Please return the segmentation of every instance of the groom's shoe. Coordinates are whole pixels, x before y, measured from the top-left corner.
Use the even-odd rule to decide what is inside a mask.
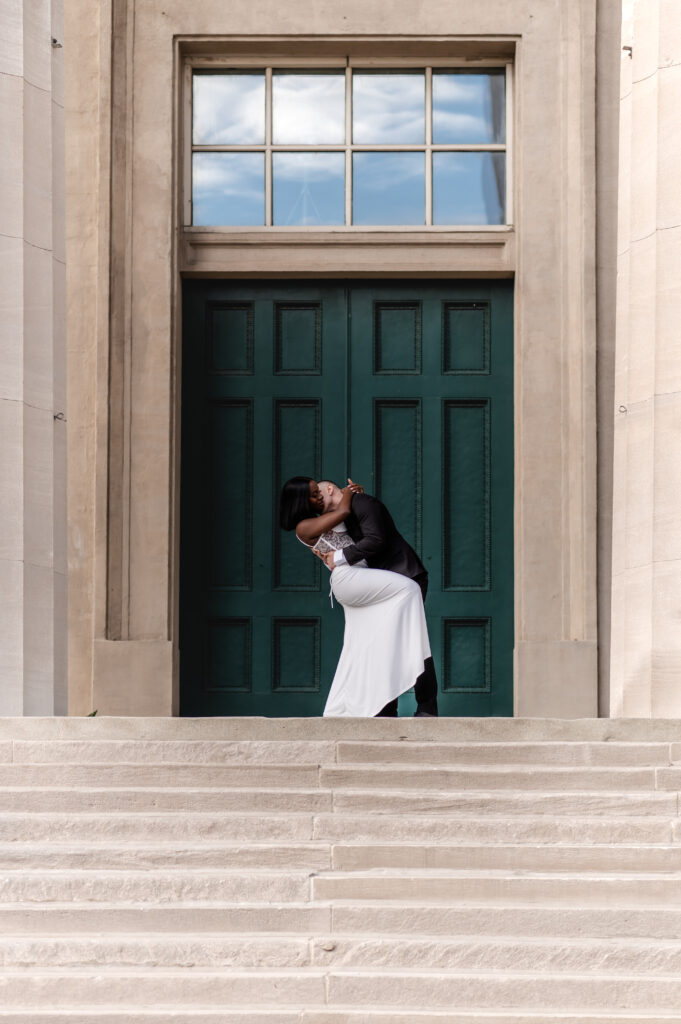
[[[438,715],[422,710],[418,710],[414,713],[414,717],[438,717]]]

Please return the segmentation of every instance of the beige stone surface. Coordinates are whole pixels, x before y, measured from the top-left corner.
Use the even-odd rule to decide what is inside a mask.
[[[3,230],[2,234],[16,238],[21,238],[23,197],[22,157],[23,143],[23,83],[19,76],[0,70],[0,114],[3,126],[3,145],[0,151],[0,215],[2,219]]]
[[[0,278],[0,370],[0,402],[21,400],[23,385],[23,302],[21,298],[23,294],[23,240],[19,237],[6,237],[0,234],[0,258],[4,271]]]
[[[29,628],[24,621],[24,656],[23,671],[24,715],[38,714],[44,711],[46,704],[52,709],[54,674],[54,575],[51,567],[27,563],[24,567],[24,615],[30,615],[34,628]]]
[[[320,763],[319,741],[281,738],[283,731],[321,723],[244,720],[243,725],[261,736],[236,743],[230,764],[198,762],[188,740],[179,748],[173,737],[196,730],[197,721],[156,718],[152,726],[158,740],[126,740],[126,760],[117,760],[124,727],[143,732],[146,719],[2,719],[7,740],[0,744],[3,812],[0,816],[0,987],[3,997],[0,1019],[53,1024],[57,1021],[174,1020],[280,1024],[288,1006],[296,1020],[427,1024],[456,1022],[615,1024],[672,1020],[681,962],[679,796],[671,763],[681,741],[664,743],[670,766],[658,768],[660,750],[646,736],[664,727],[679,736],[678,721],[555,721],[547,727],[571,732],[578,752],[565,767],[566,742],[544,743],[543,776],[536,778],[532,810],[523,807],[524,789],[507,792],[506,816],[458,813],[459,782],[451,768],[462,742],[450,735],[451,757],[442,755],[451,721],[424,723],[441,742],[412,744],[422,760],[417,768],[390,763],[396,747],[410,749],[397,721],[371,722],[373,742],[342,742],[344,764],[334,763],[335,741]],[[605,797],[631,798],[624,779],[627,772],[646,775],[649,795],[674,800],[660,815],[609,815],[597,803]],[[479,778],[478,795],[492,795],[500,772],[522,774],[517,759],[524,744],[501,744],[495,753],[509,756],[489,767],[491,756],[480,741],[471,745],[468,773]],[[416,771],[445,788],[451,807],[441,815],[423,814],[429,800],[423,796],[410,815],[385,813],[391,801],[415,795],[407,776]],[[592,777],[575,796],[594,801],[592,814],[572,813],[544,776],[569,771]],[[66,735],[93,726],[91,764],[78,761],[73,739],[45,739],[65,755],[48,765],[39,742],[28,748],[26,737]],[[315,781],[317,795],[331,795],[333,810],[296,813],[299,784]],[[594,754],[611,744],[629,758],[605,775]],[[137,794],[165,793],[168,805],[144,808],[128,783],[138,770]],[[346,798],[382,797],[384,807],[360,816]],[[595,729],[626,732],[628,742],[580,740]],[[224,801],[210,810],[181,810],[183,798],[206,799]],[[481,726],[520,731],[524,720],[484,721]],[[272,810],[253,810],[254,777]],[[238,720],[211,720],[210,730],[237,731]],[[124,794],[127,803],[107,812],[106,799]],[[95,812],[79,799],[88,792],[99,807]],[[266,758],[279,747],[279,763]],[[175,743],[175,761],[164,759]],[[530,760],[540,744],[527,747]],[[7,810],[14,799],[23,810]],[[345,784],[355,771],[352,792]]]
[[[71,2],[65,9],[64,41],[72,57],[65,67],[66,129],[70,143],[66,151],[66,220],[68,374],[67,389],[69,406],[67,471],[69,514],[68,561],[69,575],[69,714],[87,714],[92,710],[93,620],[95,517],[100,511],[95,486],[98,419],[97,371],[107,376],[106,350],[98,353],[97,341],[104,337],[107,303],[106,281],[108,276],[105,241],[108,224],[108,200],[98,173],[98,153],[102,145],[101,159],[105,164],[108,121],[100,124],[100,117],[106,119],[108,92],[99,72],[107,45],[111,12],[109,3],[99,3],[94,10]],[[101,224],[98,213],[101,199]]]
[[[65,474],[64,451],[55,450],[54,411],[55,362],[64,373],[63,321],[55,334],[63,306],[53,304],[54,234],[63,229],[63,215],[55,217],[55,196],[63,193],[63,175],[53,160],[53,137],[62,131],[62,121],[54,116],[53,75],[57,79],[62,57],[51,45],[53,23],[59,23],[58,0],[5,0],[0,9],[3,28],[0,50],[0,126],[1,130],[0,179],[2,234],[0,241],[0,456],[0,522],[3,600],[12,609],[5,618],[7,635],[0,640],[3,663],[2,711],[17,714],[53,713],[56,687],[65,688],[64,619],[54,612],[58,595],[63,598],[63,557],[60,580],[54,556],[56,535],[64,537],[66,514],[65,491],[54,482]],[[56,253],[63,259],[63,244]],[[55,639],[55,628],[63,632]]]
[[[24,581],[23,566],[20,558],[0,557],[0,656],[2,660],[2,674],[4,683],[0,690],[0,705],[3,715],[23,715],[23,688],[19,685],[23,674],[24,653],[23,636],[23,589]],[[5,403],[0,402],[0,414]]]
[[[621,274],[618,286],[615,421],[611,685],[610,714],[672,714],[679,703],[678,682],[681,665],[677,641],[681,576],[681,543],[678,520],[681,425],[681,368],[678,351],[678,324],[681,313],[681,288],[677,274],[681,226],[681,194],[675,184],[681,137],[678,126],[678,103],[681,96],[679,17],[664,0],[634,0],[632,26],[626,25],[625,43],[632,46],[632,58],[623,57],[622,89],[620,207],[632,215],[620,218],[618,245]]]
[[[575,636],[572,641],[554,642],[543,641],[529,642],[516,641],[516,690],[515,713],[520,716],[579,718],[591,716],[597,717],[598,711],[598,692],[593,683],[597,670],[597,646],[595,642],[581,642]]]
[[[507,755],[516,763],[535,763],[549,757],[554,764],[584,763],[587,759],[595,764],[660,764],[662,758],[681,761],[681,719],[620,718],[604,719],[565,719],[511,718],[365,719],[230,717],[188,718],[98,716],[86,717],[17,719],[0,716],[0,742],[12,740],[17,762],[93,761],[124,762],[134,751],[135,762],[184,760],[234,763],[239,760],[279,764],[313,758],[317,764],[334,762],[337,743],[340,760],[351,761],[355,742],[361,741],[360,759],[395,760],[395,750],[405,750],[397,756],[398,763],[420,761],[434,743],[434,761],[471,763],[482,755],[486,764],[496,764]],[[379,743],[386,753],[377,753],[364,741]],[[437,749],[441,743],[453,744],[452,754]]]
[[[23,237],[30,244],[50,252],[52,245],[52,149],[51,145],[52,107],[50,92],[25,80],[23,97],[24,109],[23,148],[24,170],[23,182],[24,198]],[[47,32],[43,28],[44,38]]]

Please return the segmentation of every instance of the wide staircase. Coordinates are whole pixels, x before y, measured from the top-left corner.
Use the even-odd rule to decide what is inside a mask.
[[[557,1024],[681,1023],[681,721],[484,719],[480,720],[54,719],[0,719],[0,1024],[161,1024]]]

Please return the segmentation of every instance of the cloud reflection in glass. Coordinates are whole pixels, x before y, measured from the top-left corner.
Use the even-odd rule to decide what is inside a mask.
[[[265,140],[265,77],[263,73],[255,74],[193,74],[193,144],[198,145],[240,145],[263,144]]]
[[[505,142],[505,78],[503,70],[486,73],[472,73],[467,71],[446,73],[434,71],[432,80],[433,100],[433,140],[434,144],[501,143]]]
[[[496,152],[433,153],[433,224],[438,225],[470,224],[474,225],[501,224],[505,223],[505,154]]]
[[[421,152],[355,152],[353,156],[353,224],[368,225],[421,225],[425,223],[425,155]]]
[[[421,72],[410,74],[389,74],[357,73],[353,74],[353,143],[358,144],[396,144],[403,145],[425,143],[425,75]]]
[[[273,156],[273,224],[278,225],[343,225],[345,220],[345,153],[295,153],[275,152]]]
[[[265,205],[264,153],[231,153],[199,152],[193,154],[193,224],[226,226],[249,225],[263,225]]]
[[[272,85],[273,117],[273,141],[275,145],[305,144],[310,145],[344,144],[345,139],[345,73],[328,73],[302,74],[287,72],[274,72]]]

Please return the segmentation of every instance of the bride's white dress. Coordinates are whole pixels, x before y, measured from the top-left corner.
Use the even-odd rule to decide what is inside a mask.
[[[380,569],[369,569],[364,561],[352,566],[343,563],[335,567],[331,575],[332,594],[344,608],[345,626],[343,647],[323,714],[327,717],[373,717],[389,702],[412,687],[424,668],[424,662],[431,654],[421,593],[418,584],[403,575]],[[321,535],[312,549],[323,553],[353,544],[343,523]]]

